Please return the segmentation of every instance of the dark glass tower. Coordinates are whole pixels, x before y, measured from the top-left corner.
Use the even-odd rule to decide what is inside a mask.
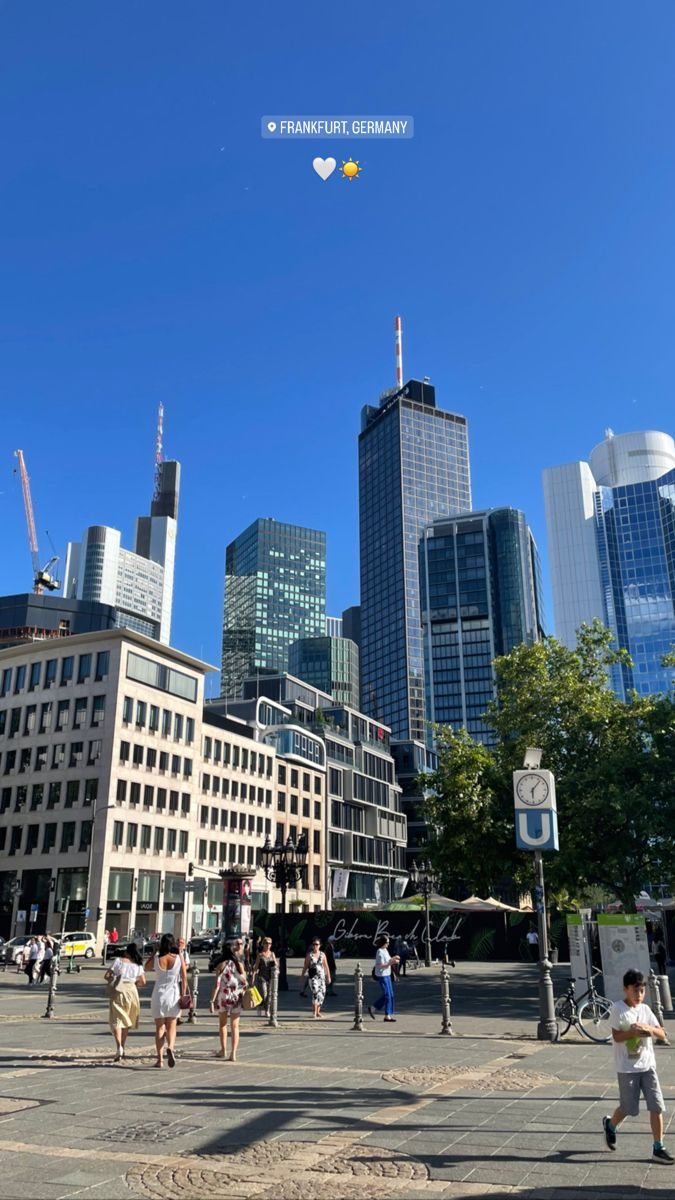
[[[289,646],[299,638],[323,636],[325,628],[326,558],[326,533],[265,518],[256,520],[226,548],[226,562],[221,687],[221,695],[231,697],[240,696],[242,680],[260,670],[287,671]]]
[[[471,509],[467,422],[464,417],[436,408],[435,389],[427,383],[414,380],[383,397],[378,407],[366,406],[362,412],[362,426],[359,441],[360,547],[361,577],[361,709],[391,727],[393,739],[425,741],[424,665],[419,593],[418,554],[419,540],[425,526],[438,517]]]
[[[333,702],[359,710],[359,654],[357,645],[350,638],[326,636],[321,638],[311,638],[301,639],[291,645],[289,652],[289,673],[299,679],[316,687],[332,696]]]
[[[437,520],[425,530],[420,542],[420,579],[425,661],[426,710],[428,722],[466,728],[473,738],[489,745],[491,733],[481,718],[494,694],[492,662],[496,656],[507,654],[517,645],[537,641],[543,636],[540,559],[537,548],[522,512],[508,507]]]

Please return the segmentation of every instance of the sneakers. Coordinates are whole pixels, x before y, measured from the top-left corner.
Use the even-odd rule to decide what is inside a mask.
[[[663,1147],[653,1148],[653,1161],[667,1165],[671,1165],[675,1163],[675,1158]]]
[[[615,1151],[617,1139],[616,1131],[610,1128],[611,1120],[609,1116],[605,1116],[602,1123],[607,1146],[611,1151]]]

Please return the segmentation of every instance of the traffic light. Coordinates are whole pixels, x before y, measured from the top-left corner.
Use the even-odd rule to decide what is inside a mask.
[[[193,877],[194,875],[194,865],[191,861],[190,863],[189,861],[187,870],[188,872],[188,877]]]
[[[98,906],[96,912],[96,917],[97,921],[101,920],[103,916],[103,911],[102,907]]]

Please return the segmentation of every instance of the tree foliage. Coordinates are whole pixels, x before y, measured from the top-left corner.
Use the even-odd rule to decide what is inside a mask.
[[[620,899],[629,910],[646,880],[671,882],[675,874],[675,704],[672,696],[633,696],[627,704],[618,698],[607,683],[611,665],[628,660],[625,652],[612,649],[610,633],[597,621],[580,629],[577,647],[572,651],[553,638],[515,648],[510,654],[495,660],[496,696],[485,717],[496,741],[490,749],[472,740],[466,732],[438,729],[439,769],[424,781],[429,790],[426,808],[433,857],[449,889],[461,879],[481,893],[489,893],[506,874],[522,884],[531,882],[531,854],[515,849],[512,771],[521,767],[527,746],[542,748],[542,765],[555,774],[561,852],[547,854],[546,876],[552,887],[576,896],[599,887]]]

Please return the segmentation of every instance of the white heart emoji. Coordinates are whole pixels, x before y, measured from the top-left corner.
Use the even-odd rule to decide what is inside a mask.
[[[336,160],[331,157],[324,159],[320,157],[316,157],[313,161],[313,168],[322,180],[326,181],[336,168]]]

